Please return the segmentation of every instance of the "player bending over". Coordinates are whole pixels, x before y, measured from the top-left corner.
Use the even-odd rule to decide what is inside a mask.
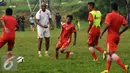
[[[66,20],[66,24],[65,22],[62,26],[62,30],[61,33],[58,38],[59,38],[59,41],[56,46],[56,59],[58,59],[59,55],[59,49],[61,53],[65,53],[66,55],[66,59],[68,59],[70,54],[74,54],[73,53],[65,49],[69,46],[69,45],[71,41],[72,35],[73,32],[74,34],[74,43],[73,43],[75,46],[76,42],[76,38],[77,34],[76,36],[76,30],[73,24],[71,23],[73,19],[73,16],[71,15],[67,15]]]

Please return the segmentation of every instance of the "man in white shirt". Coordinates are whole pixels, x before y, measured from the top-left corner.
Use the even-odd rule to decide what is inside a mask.
[[[36,16],[37,27],[38,37],[38,53],[39,57],[43,56],[41,54],[41,47],[43,38],[45,38],[45,43],[46,47],[45,56],[48,56],[48,51],[49,47],[50,37],[49,27],[51,27],[52,22],[51,18],[51,14],[49,10],[47,9],[46,8],[46,4],[44,3],[42,3],[41,8],[37,13]]]

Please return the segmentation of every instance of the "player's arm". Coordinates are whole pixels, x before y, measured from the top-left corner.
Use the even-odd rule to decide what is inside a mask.
[[[123,33],[127,30],[129,26],[128,27],[128,23],[124,18],[123,16],[122,18],[122,23],[124,27],[124,29],[119,32],[121,36],[122,32]]]
[[[93,25],[93,17],[91,13],[89,13],[88,19],[89,23],[88,32],[88,34]]]
[[[61,33],[62,35],[64,28],[63,30],[63,25],[60,33],[58,36],[58,40],[61,36]]]
[[[73,45],[77,45],[76,44],[77,32],[74,32],[74,41]]]
[[[52,20],[53,19],[49,18],[50,29],[52,29]]]
[[[4,20],[1,18],[0,20],[3,27],[6,33],[10,32],[9,31],[9,30],[6,26]]]
[[[104,34],[110,26],[110,24],[107,24],[103,31],[102,32],[100,36],[100,40]]]
[[[42,24],[41,26],[40,19],[36,19],[36,21],[37,25],[38,25],[44,28],[44,26]]]
[[[125,32],[128,28],[129,26],[128,25],[124,25],[125,28],[122,28],[124,29],[119,32],[120,34],[120,35]]]
[[[109,14],[106,16],[105,23],[106,25],[102,32],[100,36],[100,40],[106,31],[107,31],[111,24],[111,16]]]

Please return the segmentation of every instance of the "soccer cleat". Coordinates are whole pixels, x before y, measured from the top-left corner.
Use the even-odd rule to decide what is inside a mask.
[[[42,55],[40,54],[37,56],[42,57]]]
[[[97,59],[93,59],[93,61],[97,62],[99,60]]]
[[[129,67],[128,65],[125,65],[125,73],[128,73]]]
[[[108,70],[103,70],[105,71],[101,72],[102,73],[108,73]]]
[[[107,56],[107,52],[105,51],[104,50],[103,56],[103,60],[105,60]]]
[[[49,56],[48,53],[48,51],[46,51],[45,54],[45,56]]]

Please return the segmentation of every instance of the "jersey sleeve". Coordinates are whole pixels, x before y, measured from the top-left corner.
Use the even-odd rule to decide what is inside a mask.
[[[93,17],[91,13],[89,13],[88,17],[88,21],[93,21]]]
[[[76,29],[73,25],[72,30],[72,32],[76,32]]]
[[[40,12],[39,10],[36,14],[36,19],[40,19]]]
[[[49,18],[52,18],[51,13],[48,9],[48,14]]]
[[[111,18],[110,14],[107,14],[105,20],[105,24],[107,25],[111,23]]]
[[[128,23],[122,15],[122,25],[127,25]]]

